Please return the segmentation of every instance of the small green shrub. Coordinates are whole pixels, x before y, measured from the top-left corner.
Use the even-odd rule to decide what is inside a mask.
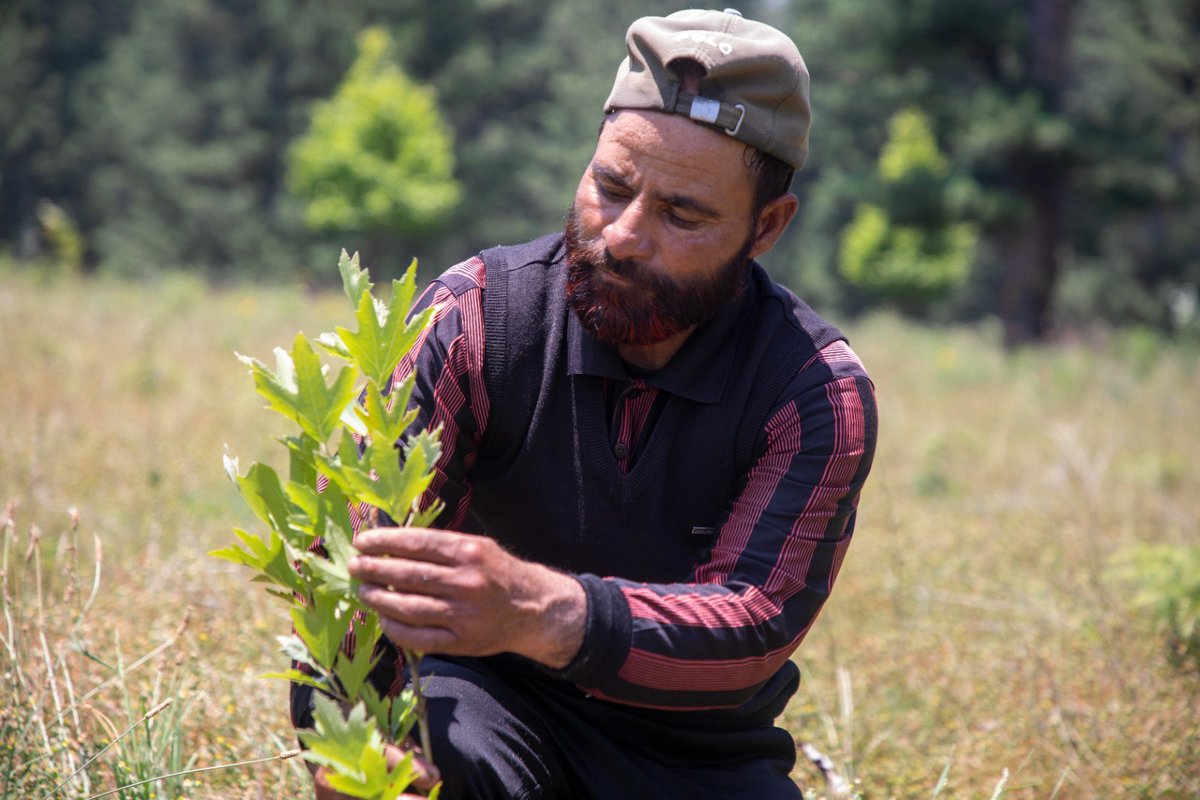
[[[1110,574],[1123,583],[1134,586],[1136,590],[1130,599],[1134,607],[1149,610],[1166,632],[1171,662],[1176,666],[1200,669],[1200,545],[1158,545],[1140,544],[1123,549],[1112,557]]]
[[[412,752],[389,770],[384,744],[402,741],[418,723],[426,757],[432,759],[420,688],[419,654],[405,650],[416,690],[385,697],[366,679],[378,659],[377,647],[382,635],[377,614],[358,599],[358,584],[349,574],[348,563],[355,554],[349,505],[368,504],[404,525],[427,527],[441,510],[439,503],[422,508],[421,497],[430,484],[440,450],[437,431],[408,434],[417,412],[408,408],[414,379],[390,386],[393,371],[432,318],[432,308],[405,321],[417,285],[415,260],[402,281],[393,281],[389,304],[374,298],[367,272],[343,251],[339,266],[346,294],[356,308],[357,331],[339,327],[315,340],[324,350],[348,362],[328,385],[325,370],[308,339],[298,333],[290,353],[276,347],[274,371],[254,358],[239,356],[250,368],[258,391],[273,409],[298,426],[298,434],[281,440],[289,452],[289,479],[283,481],[271,467],[257,462],[241,475],[236,459],[226,456],[225,468],[249,506],[270,529],[266,540],[237,529],[240,543],[210,554],[255,570],[270,594],[288,603],[295,634],[279,638],[284,653],[307,670],[294,669],[270,675],[318,688],[313,730],[298,733],[307,747],[303,758],[331,770],[330,785],[344,794],[370,800],[394,800],[417,778]],[[356,643],[352,655],[342,648],[351,629]],[[322,553],[311,548],[319,538]]]
[[[453,176],[454,164],[452,133],[439,114],[433,89],[419,85],[406,76],[394,59],[391,37],[381,28],[368,28],[358,38],[358,57],[332,99],[314,105],[310,130],[294,144],[288,155],[288,185],[305,203],[305,223],[314,230],[369,232],[385,230],[419,237],[441,222],[458,203],[462,191]]]
[[[851,283],[899,305],[903,310],[916,311],[965,283],[977,248],[978,235],[973,225],[952,219],[949,196],[954,182],[948,162],[938,148],[927,116],[910,108],[894,115],[889,123],[889,138],[879,158],[877,173],[885,203],[860,203],[850,224],[842,231],[839,267],[843,276]]]

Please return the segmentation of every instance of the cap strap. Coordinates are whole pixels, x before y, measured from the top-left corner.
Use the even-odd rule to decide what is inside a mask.
[[[708,98],[679,91],[673,109],[674,113],[685,115],[697,122],[724,129],[726,133],[736,136],[739,131],[745,116],[745,107],[741,104],[733,105]]]

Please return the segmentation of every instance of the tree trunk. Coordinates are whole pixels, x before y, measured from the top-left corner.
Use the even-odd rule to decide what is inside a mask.
[[[1010,348],[1042,341],[1050,331],[1050,311],[1054,288],[1059,274],[1058,249],[1062,228],[1061,193],[1062,177],[1055,177],[1040,186],[1026,187],[1031,209],[1030,215],[1016,231],[1005,249],[1005,274],[1001,292],[1001,306],[1006,345]]]
[[[1052,298],[1059,273],[1058,251],[1063,231],[1063,201],[1068,175],[1062,152],[1029,152],[1037,144],[1026,144],[1010,155],[1010,168],[1016,191],[1026,200],[1029,213],[1019,224],[1003,254],[1005,271],[1001,289],[1000,306],[1007,345],[1011,347],[1043,340],[1050,330]],[[1076,0],[1030,0],[1029,51],[1029,79],[1042,93],[1044,114],[1052,116],[1059,114],[1061,96],[1069,78],[1069,50],[1071,21]]]

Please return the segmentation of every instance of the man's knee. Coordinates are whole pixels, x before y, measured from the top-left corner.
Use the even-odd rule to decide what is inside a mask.
[[[520,694],[485,668],[475,669],[463,663],[431,659],[422,664],[422,685],[427,698],[433,757],[444,781],[442,797],[451,800],[462,798],[544,798],[566,796],[565,779],[552,737],[536,712]]]

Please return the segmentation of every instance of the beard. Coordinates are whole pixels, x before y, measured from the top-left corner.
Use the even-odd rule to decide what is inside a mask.
[[[737,301],[744,289],[744,275],[753,241],[752,230],[737,255],[720,266],[714,275],[683,282],[674,280],[633,259],[615,260],[600,239],[585,239],[581,231],[576,211],[573,204],[568,214],[565,242],[568,302],[586,331],[602,343],[615,347],[623,345],[643,346],[657,344],[689,328],[707,323],[716,317],[726,305]],[[602,268],[630,282],[619,285],[596,276]]]

